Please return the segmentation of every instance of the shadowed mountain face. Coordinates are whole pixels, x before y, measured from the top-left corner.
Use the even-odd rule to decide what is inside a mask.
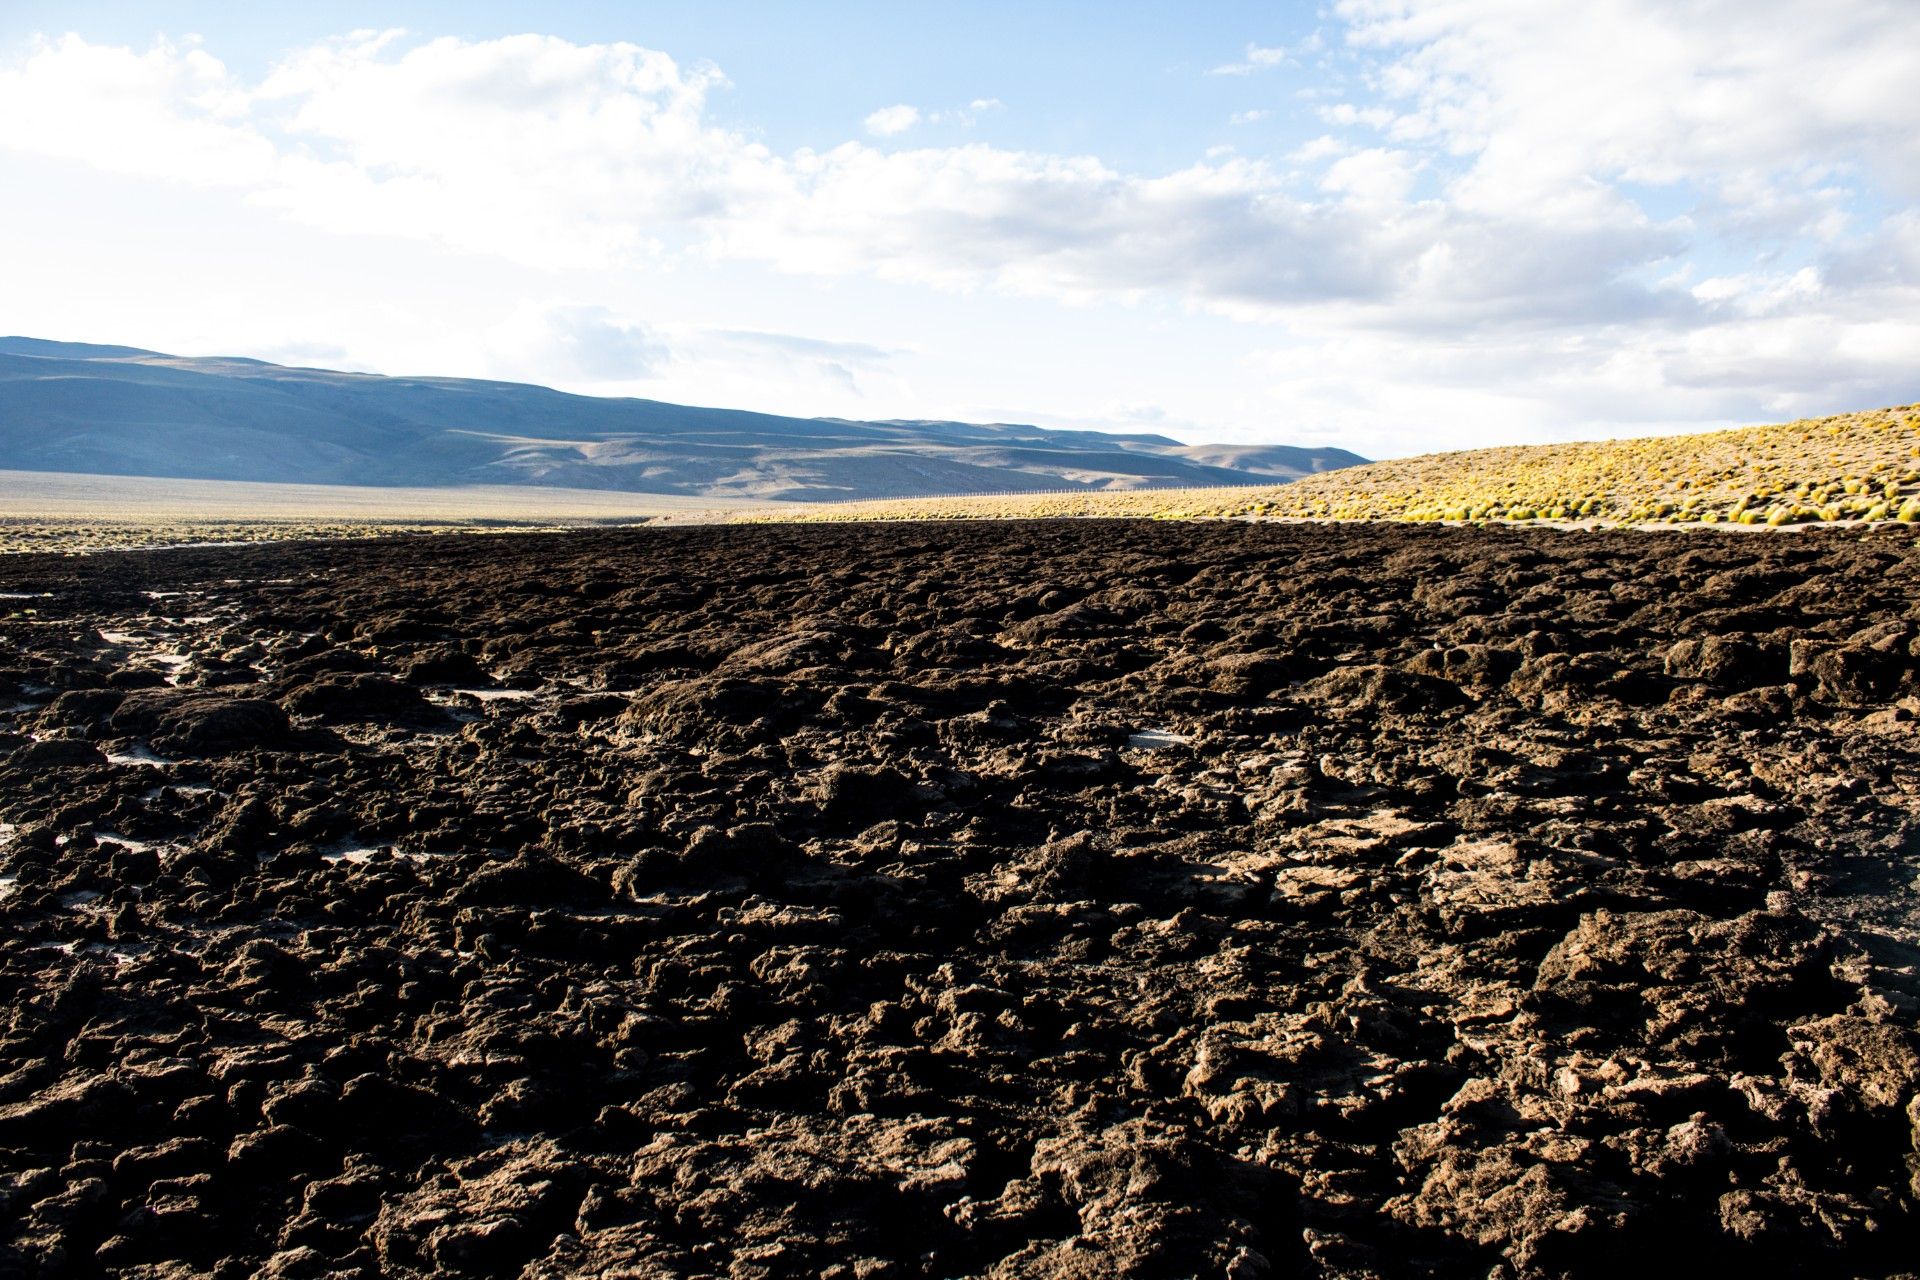
[[[627,399],[584,397],[531,385],[452,378],[388,377],[282,366],[241,358],[187,358],[123,347],[0,337],[0,469],[295,483],[430,486],[520,484],[733,498],[820,500],[1009,491],[1227,485],[1284,480],[1365,461],[1343,449],[1181,444],[1167,437],[948,422],[809,419]]]

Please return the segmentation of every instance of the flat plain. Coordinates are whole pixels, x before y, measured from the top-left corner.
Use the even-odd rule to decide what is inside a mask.
[[[83,1277],[767,1276],[1589,1276],[1724,1269],[1752,1276],[1909,1274],[1920,1186],[1917,556],[1910,531],[1825,529],[1784,538],[1456,527],[1058,521],[863,527],[770,525],[7,557],[0,625],[0,1273]]]
[[[779,504],[611,491],[523,486],[393,487],[261,483],[28,471],[0,471],[0,553],[37,550],[86,552],[109,549],[207,543],[332,539],[463,532],[494,532],[632,524],[661,519],[718,519],[777,510]]]

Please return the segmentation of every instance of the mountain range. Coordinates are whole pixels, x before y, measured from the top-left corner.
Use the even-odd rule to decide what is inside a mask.
[[[0,469],[282,483],[400,486],[532,485],[734,499],[819,501],[991,492],[1270,484],[1366,461],[1342,448],[1187,444],[1159,435],[936,421],[801,418],[636,399],[583,396],[529,384],[441,377],[396,377],[287,366],[236,357],[181,357],[136,348],[0,337]]]

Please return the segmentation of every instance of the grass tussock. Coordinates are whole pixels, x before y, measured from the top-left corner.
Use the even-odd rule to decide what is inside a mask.
[[[1231,518],[1429,521],[1561,521],[1603,525],[1718,524],[1771,527],[1838,521],[1920,521],[1920,405],[1700,434],[1462,451],[1395,460],[1328,472],[1279,486],[925,499],[840,504],[809,509],[797,518],[813,521],[1068,517]]]

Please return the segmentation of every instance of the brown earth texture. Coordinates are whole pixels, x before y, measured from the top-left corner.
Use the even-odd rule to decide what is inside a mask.
[[[1063,522],[959,525],[714,528],[190,550],[0,561],[0,1273],[10,1277],[907,1277],[1892,1276],[1920,1267],[1919,575],[1911,532],[1749,535]]]

